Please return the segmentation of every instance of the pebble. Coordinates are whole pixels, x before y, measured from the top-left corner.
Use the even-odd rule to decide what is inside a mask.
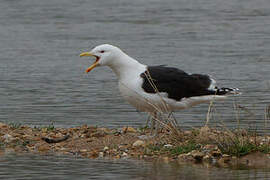
[[[99,155],[100,154],[96,151],[92,151],[88,153],[88,158],[97,158]]]
[[[82,153],[87,152],[87,149],[81,149],[80,152]]]
[[[99,156],[97,157],[102,158],[104,157],[104,152],[99,152]]]
[[[203,150],[209,151],[216,150],[219,148],[215,145],[209,144],[207,146],[206,144],[203,148]]]
[[[105,152],[109,150],[109,147],[105,146],[103,149],[104,153]]]
[[[209,155],[205,155],[203,158],[203,161],[210,162],[211,162],[213,158],[211,158],[213,157]]]
[[[196,150],[195,150],[191,152],[192,157],[196,160],[198,161],[202,161],[203,157],[204,157],[204,153],[200,152]]]
[[[186,136],[192,135],[192,131],[184,131],[184,135],[188,135]]]
[[[67,148],[62,147],[58,150],[63,151],[67,151]]]
[[[220,150],[218,149],[219,150],[215,150],[211,152],[211,155],[215,157],[219,157],[223,155],[222,154]]]
[[[35,146],[39,152],[46,152],[50,150],[51,149],[49,145],[46,143],[42,143],[44,144],[38,144]]]
[[[222,157],[225,158],[231,157],[231,156],[227,154],[223,154]]]
[[[174,146],[170,144],[167,144],[163,146],[166,148],[172,148]]]
[[[109,129],[105,128],[99,128],[96,130],[102,131],[108,134],[110,134],[111,133]]]
[[[120,159],[122,157],[119,155],[114,156],[115,159]]]
[[[133,147],[137,147],[142,146],[146,143],[145,142],[141,140],[138,140],[133,143]]]
[[[191,155],[191,153],[186,153],[188,154],[182,154],[178,155],[178,159],[181,160],[190,161],[194,161],[194,159]]]
[[[0,122],[0,128],[4,128],[9,127],[5,124]]]
[[[137,131],[132,127],[123,127],[122,130],[124,133],[128,133],[126,132],[132,133],[136,133]]]
[[[138,138],[142,140],[147,140],[153,138],[155,136],[142,135],[138,136]]]
[[[222,158],[220,158],[219,162],[226,163],[230,162],[231,160],[231,156],[226,154],[224,154],[223,153]]]

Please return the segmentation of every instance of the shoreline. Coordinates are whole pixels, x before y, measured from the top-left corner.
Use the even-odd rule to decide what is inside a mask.
[[[219,130],[206,127],[195,129],[175,132],[173,133],[164,129],[155,136],[151,136],[149,128],[141,128],[125,127],[116,129],[112,129],[85,125],[72,128],[56,128],[52,125],[47,127],[32,127],[21,125],[11,125],[0,123],[0,157],[10,153],[22,154],[25,153],[47,155],[74,155],[86,158],[94,159],[98,158],[115,159],[136,159],[150,161],[189,163],[212,165],[222,167],[231,167],[244,166],[250,168],[270,168],[270,135],[261,135],[241,129],[233,131],[227,129]]]

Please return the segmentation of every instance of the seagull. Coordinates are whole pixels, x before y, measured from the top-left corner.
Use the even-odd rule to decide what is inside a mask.
[[[189,108],[198,104],[210,102],[214,100],[224,100],[229,95],[236,94],[240,94],[238,88],[217,87],[216,82],[211,76],[204,74],[190,74],[184,71],[174,67],[168,67],[163,65],[155,66],[148,66],[141,63],[129,56],[119,48],[115,46],[107,44],[103,44],[98,46],[97,46],[88,52],[81,53],[79,57],[90,56],[95,58],[94,63],[85,71],[87,73],[100,66],[109,66],[115,74],[118,80],[118,84],[120,92],[124,99],[139,111],[151,113],[150,115],[156,114],[157,112],[168,113],[179,110]]]

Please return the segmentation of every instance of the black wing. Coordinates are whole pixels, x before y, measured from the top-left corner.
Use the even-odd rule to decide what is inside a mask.
[[[142,87],[147,93],[157,93],[149,81],[149,74],[159,93],[160,92],[165,92],[169,95],[167,96],[178,101],[182,99],[182,98],[186,98],[195,96],[212,95],[216,94],[218,92],[215,90],[210,90],[208,89],[212,83],[211,79],[208,75],[194,74],[190,75],[183,71],[179,69],[170,67],[158,66],[148,66],[147,71],[141,74],[141,76],[144,80]]]

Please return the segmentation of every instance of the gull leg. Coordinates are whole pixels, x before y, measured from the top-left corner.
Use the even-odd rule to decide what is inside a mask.
[[[156,118],[155,119],[156,123],[155,132],[155,136],[158,135],[159,130],[161,125],[159,121],[163,120],[161,118],[161,117],[160,113],[158,118],[158,113],[155,114]],[[159,118],[158,120],[156,119]]]
[[[213,105],[213,101],[210,101],[209,108],[208,106],[208,111],[206,117],[206,121],[205,126],[208,126],[211,115]]]
[[[151,128],[150,132],[152,136],[154,128],[157,129],[155,128],[156,124],[156,120],[157,116],[156,118],[156,112],[152,113],[151,114]]]
[[[150,113],[150,116],[149,114],[146,122],[145,127],[149,127],[149,122],[150,122],[152,117]]]

